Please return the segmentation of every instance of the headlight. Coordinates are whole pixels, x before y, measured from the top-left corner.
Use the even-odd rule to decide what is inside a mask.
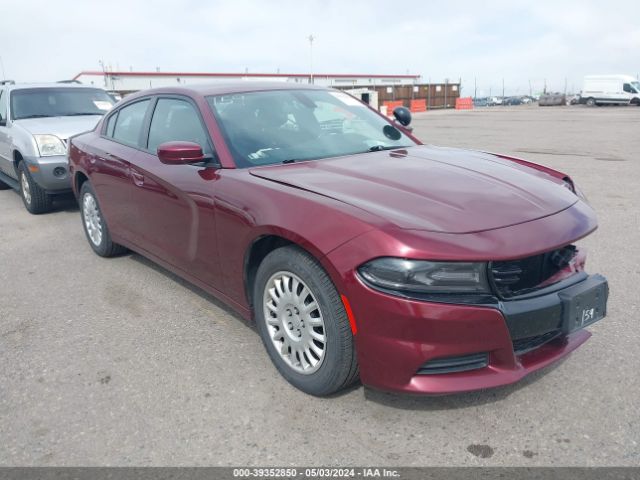
[[[373,260],[358,268],[359,275],[367,282],[373,286],[388,290],[423,293],[489,293],[490,291],[487,279],[485,263],[459,262],[437,262],[386,257]]]
[[[581,189],[577,187],[573,180],[568,177],[565,177],[563,181],[564,186],[574,193],[582,200],[588,204],[590,203]]]
[[[66,148],[63,142],[57,137],[53,135],[34,135],[34,138],[38,147],[41,156],[66,155]]]

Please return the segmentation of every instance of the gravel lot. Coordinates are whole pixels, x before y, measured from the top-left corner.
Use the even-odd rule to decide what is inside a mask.
[[[640,465],[640,331],[638,327],[640,270],[640,108],[529,107],[525,106],[425,113],[414,118],[415,133],[426,142],[514,154],[570,173],[599,213],[600,229],[583,243],[589,249],[588,270],[608,276],[611,289],[609,317],[591,328],[594,337],[566,360],[511,387],[449,397],[412,397],[381,393],[359,386],[332,399],[314,399],[289,386],[270,363],[256,331],[219,302],[135,254],[105,261],[92,253],[84,237],[74,200],[60,202],[55,213],[43,216],[28,215],[15,192],[0,191],[0,465],[413,465]]]

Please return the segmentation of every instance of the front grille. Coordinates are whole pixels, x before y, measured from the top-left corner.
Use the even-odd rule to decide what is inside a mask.
[[[513,297],[534,291],[547,285],[545,282],[568,265],[575,255],[577,250],[574,245],[569,245],[559,249],[517,260],[495,261],[490,264],[489,272],[492,281],[498,294],[503,298]]]
[[[442,374],[460,372],[478,369],[486,367],[488,364],[488,353],[479,353],[470,355],[454,357],[449,357],[432,360],[425,363],[417,372],[417,374],[422,375]]]
[[[561,335],[561,330],[554,330],[543,334],[525,338],[516,340],[513,341],[513,347],[515,355],[522,355],[538,348]]]

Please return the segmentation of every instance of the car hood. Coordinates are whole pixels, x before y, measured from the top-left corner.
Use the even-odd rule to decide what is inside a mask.
[[[25,129],[32,134],[49,134],[54,135],[66,141],[71,136],[91,130],[96,126],[98,122],[102,117],[101,115],[88,115],[86,116],[71,116],[51,117],[27,119],[15,120],[14,123]]]
[[[557,179],[547,174],[488,153],[424,145],[400,150],[376,152],[315,161],[251,168],[250,173],[254,176],[323,195],[364,210],[400,228],[449,233],[468,233],[500,228],[530,221],[557,213],[571,206],[579,199]]]

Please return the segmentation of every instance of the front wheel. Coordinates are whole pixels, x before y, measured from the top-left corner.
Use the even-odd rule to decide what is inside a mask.
[[[328,275],[313,257],[299,248],[292,246],[279,248],[268,254],[258,268],[254,290],[254,304],[257,327],[271,360],[283,377],[298,389],[315,396],[326,396],[345,388],[356,381],[358,372],[354,341],[347,315],[339,294]]]
[[[52,207],[52,200],[45,190],[37,184],[31,175],[25,162],[21,161],[18,167],[20,190],[20,194],[26,209],[33,214],[40,214],[49,212]]]
[[[596,102],[594,98],[591,97],[586,100],[586,105],[590,107],[596,106]]]
[[[105,257],[112,257],[123,253],[127,250],[122,246],[112,241],[110,233],[103,216],[94,191],[90,183],[87,181],[82,184],[80,191],[80,204],[82,223],[87,239],[94,252],[100,256]]]

